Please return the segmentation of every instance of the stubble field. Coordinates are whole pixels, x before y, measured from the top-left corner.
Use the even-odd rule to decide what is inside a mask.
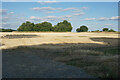
[[[57,62],[61,62],[67,65],[75,66],[80,68],[90,75],[97,77],[104,78],[114,78],[118,77],[118,59],[119,55],[118,51],[119,47],[119,42],[118,44],[119,37],[117,33],[112,33],[104,32],[96,33],[88,32],[76,33],[68,32],[64,33],[42,32],[14,32],[10,33],[1,33],[1,45],[0,49],[2,49],[3,60],[3,64],[9,64],[10,66],[10,61],[9,63],[5,63],[10,59],[16,57],[18,58],[16,59],[20,59],[18,55],[24,55],[25,53],[29,55],[34,55],[40,57],[38,58],[43,58],[52,60]],[[22,53],[23,51],[24,53],[24,54]]]

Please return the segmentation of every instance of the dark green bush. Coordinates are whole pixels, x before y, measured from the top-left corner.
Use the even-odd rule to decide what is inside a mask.
[[[2,29],[4,28],[0,29],[0,32],[12,32],[17,30],[9,29]]]
[[[76,31],[79,32],[87,32],[88,31],[88,27],[83,25],[84,26],[80,26],[80,28],[77,28]]]
[[[103,28],[103,31],[107,31],[106,32],[110,30],[107,28]]]

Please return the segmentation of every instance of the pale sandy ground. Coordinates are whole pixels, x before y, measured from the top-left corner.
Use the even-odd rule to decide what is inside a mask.
[[[12,39],[4,38],[0,38],[0,43],[4,45],[0,47],[0,49],[5,49],[19,46],[28,45],[35,45],[44,44],[48,44],[52,43],[50,44],[65,43],[94,43],[106,45],[107,44],[103,42],[99,42],[91,40],[90,38],[102,37],[107,38],[118,38],[118,34],[114,33],[100,33],[84,32],[80,33],[66,32],[60,32],[62,33],[56,32],[57,33],[53,32],[2,32],[4,33],[0,33],[0,36],[11,35],[37,35],[37,36],[30,38],[16,38]]]

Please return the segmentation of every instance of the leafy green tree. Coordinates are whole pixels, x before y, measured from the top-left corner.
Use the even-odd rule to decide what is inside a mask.
[[[32,23],[28,21],[25,22],[27,23],[24,23],[16,30],[21,31],[33,31],[34,23]]]
[[[33,28],[34,31],[53,31],[53,28],[51,23],[47,22],[45,22],[36,24],[35,25]]]
[[[106,32],[110,30],[107,28],[103,28],[103,31],[107,31]]]
[[[21,27],[20,25],[19,28],[16,30],[20,31],[24,31],[24,27],[25,23],[22,23]]]
[[[48,22],[44,22],[42,23],[41,24],[40,31],[51,31],[52,29],[52,24]]]
[[[110,28],[109,32],[117,32],[115,30],[111,29]]]
[[[41,23],[37,23],[39,24],[35,24],[33,28],[33,31],[40,31]]]
[[[88,27],[83,25],[84,26],[80,26],[82,27],[76,29],[77,32],[87,32],[88,31]]]
[[[80,32],[80,28],[78,28],[77,27],[76,32]]]
[[[84,25],[80,27],[80,32],[87,32],[88,30],[87,26],[84,26]]]
[[[54,28],[53,28],[55,32],[71,32],[72,28],[71,22],[70,24],[67,20],[63,20],[65,21],[61,22],[54,26]]]

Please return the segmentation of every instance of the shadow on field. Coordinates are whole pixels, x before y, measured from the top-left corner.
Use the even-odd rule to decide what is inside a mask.
[[[32,38],[38,36],[36,35],[26,35],[22,34],[24,35],[7,35],[3,37],[0,38],[4,38],[11,39],[20,38]]]
[[[106,78],[114,78],[118,77],[118,55],[119,57],[118,50],[119,46],[114,44],[115,45],[114,46],[107,44],[109,45],[103,45],[91,43],[67,43],[63,44],[47,44],[28,46],[20,46],[16,48],[7,49],[3,49],[2,52],[3,64],[2,68],[3,72],[3,78],[92,78],[88,75],[91,75],[95,77]],[[113,44],[112,42],[114,42],[113,39],[111,41],[110,39],[92,38],[92,40],[97,41],[104,41],[109,42],[110,40],[110,44]]]
[[[111,38],[102,37],[98,38],[89,38],[94,41],[103,42],[113,45],[119,45],[120,38]]]

